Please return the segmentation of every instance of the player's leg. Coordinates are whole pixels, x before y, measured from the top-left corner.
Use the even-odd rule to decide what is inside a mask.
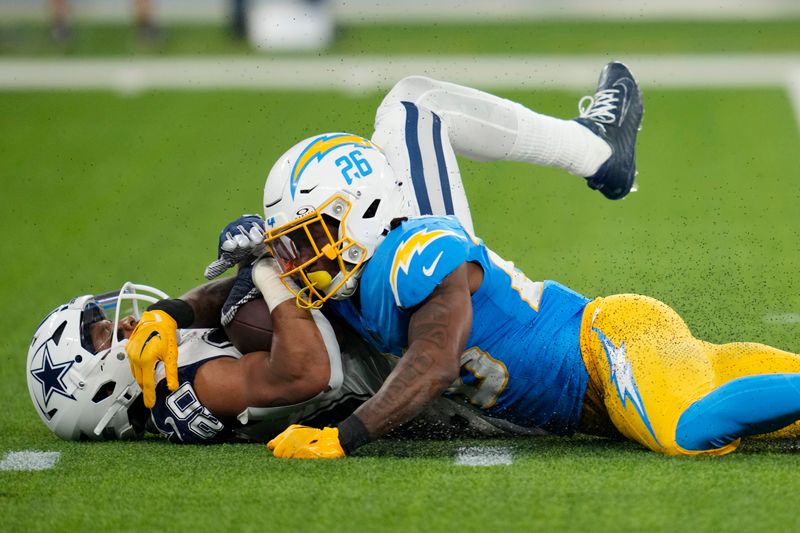
[[[612,422],[621,433],[653,450],[672,455],[725,454],[738,447],[739,438],[780,429],[800,417],[800,357],[761,345],[745,344],[718,346],[695,339],[681,318],[664,303],[641,296],[621,295],[599,300],[591,304],[582,331],[582,347],[591,378],[590,389],[603,403]]]
[[[408,184],[420,215],[455,215],[467,230],[474,231],[468,203],[455,154],[452,148],[447,124],[435,113],[424,107],[408,102],[396,102],[392,105],[381,106],[381,116],[371,141],[381,147],[391,167],[397,175],[411,177]]]
[[[611,150],[607,143],[585,127],[573,120],[563,120],[538,113],[518,103],[472,88],[413,75],[398,82],[384,99],[376,114],[376,130],[380,129],[381,121],[387,110],[397,103],[405,101],[427,108],[441,117],[449,127],[450,139],[457,154],[480,161],[511,160],[562,168],[573,174],[583,177],[594,174],[610,155]]]
[[[696,399],[711,391],[714,385],[713,367],[700,344],[691,334],[684,322],[671,308],[654,299],[637,295],[617,295],[596,300],[587,306],[581,330],[581,348],[590,378],[587,393],[587,401],[594,404],[592,411],[606,414],[616,429],[626,437],[637,442],[654,451],[674,455],[682,453],[675,441],[675,429],[681,413]],[[723,453],[736,449],[734,444],[727,449],[716,452]],[[581,423],[584,428],[593,421]]]
[[[746,342],[737,342],[719,345],[708,343],[703,344],[714,367],[714,372],[720,386],[735,379],[758,374],[800,373],[800,355],[785,351],[762,344]]]
[[[706,343],[705,348],[713,365],[717,382],[720,387],[736,380],[742,380],[721,390],[734,390],[734,386],[741,387],[743,383],[748,383],[752,388],[759,387],[765,390],[772,389],[776,392],[777,398],[769,404],[771,408],[781,408],[781,402],[796,400],[796,393],[792,390],[785,394],[780,392],[780,385],[794,387],[796,378],[788,375],[800,374],[800,355],[788,352],[758,343],[737,342],[720,345]],[[748,430],[748,435],[758,434],[759,438],[787,438],[800,436],[800,424],[789,414],[790,424],[776,431],[771,431],[778,422],[765,429],[754,427]],[[791,413],[793,406],[789,405],[787,410]],[[743,380],[755,376],[763,376],[758,378]],[[758,415],[763,416],[763,409]]]
[[[564,120],[540,114],[517,103],[474,89],[418,76],[403,79],[387,94],[376,115],[376,131],[384,128],[383,119],[397,103],[408,102],[431,109],[449,125],[451,142],[457,153],[478,160],[513,160],[562,168],[573,174],[589,179],[590,186],[601,189],[606,196],[617,198],[626,195],[633,181],[635,140],[642,114],[640,93],[629,71],[605,68],[597,92],[578,120]],[[630,79],[623,96],[620,87],[611,87],[627,75]],[[625,140],[619,134],[624,128]]]

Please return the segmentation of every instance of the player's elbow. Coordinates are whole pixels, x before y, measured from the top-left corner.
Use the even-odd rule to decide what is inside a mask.
[[[297,404],[311,399],[327,389],[328,381],[322,372],[310,371],[304,374],[284,374],[281,378],[280,382],[260,383],[255,387],[250,387],[249,405],[255,407],[271,407]]]
[[[329,366],[326,365],[314,368],[307,368],[297,372],[292,373],[287,376],[287,381],[291,388],[297,401],[304,401],[312,398],[327,389],[329,383],[330,373]]]

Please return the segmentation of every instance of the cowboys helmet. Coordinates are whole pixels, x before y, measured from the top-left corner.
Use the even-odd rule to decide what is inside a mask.
[[[39,326],[29,347],[26,370],[29,393],[38,414],[47,427],[60,437],[67,440],[89,439],[93,440],[126,439],[138,436],[143,432],[146,415],[146,410],[141,399],[141,390],[133,378],[125,349],[127,341],[120,332],[120,320],[131,313],[137,321],[141,315],[139,302],[150,303],[169,297],[158,289],[128,282],[120,290],[96,296],[86,295],[75,298],[49,313]],[[91,325],[103,320],[112,320],[110,347],[97,351],[91,339]]]
[[[328,298],[339,299],[351,296],[356,289],[361,267],[372,255],[389,230],[394,219],[413,215],[414,211],[407,185],[393,172],[382,150],[367,139],[349,133],[325,133],[299,142],[278,159],[268,175],[264,191],[264,209],[267,233],[266,242],[280,265],[284,283],[295,295],[297,304],[302,307],[319,307]],[[339,272],[332,276],[315,264],[323,257],[336,263]],[[312,254],[302,254],[301,246],[312,249]],[[289,277],[299,282],[300,290],[293,284]]]

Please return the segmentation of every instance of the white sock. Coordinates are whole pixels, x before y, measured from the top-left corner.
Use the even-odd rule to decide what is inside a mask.
[[[402,101],[410,101],[425,107],[440,116],[448,124],[449,138],[457,154],[481,161],[511,160],[561,168],[577,176],[586,177],[593,175],[612,153],[608,144],[585,127],[571,120],[558,119],[537,113],[516,102],[475,89],[419,76],[412,76],[399,81],[385,98],[376,114],[376,131],[381,130],[381,118]]]
[[[516,104],[517,130],[516,142],[505,159],[561,168],[574,175],[585,177],[592,176],[613,152],[607,143],[584,126],[572,120],[559,119],[537,113],[519,104]]]

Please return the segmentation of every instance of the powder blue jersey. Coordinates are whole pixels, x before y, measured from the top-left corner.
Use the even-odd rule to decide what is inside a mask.
[[[364,269],[358,294],[351,299],[329,302],[344,319],[379,350],[401,357],[408,344],[408,324],[414,311],[450,273],[467,261],[480,265],[484,273],[482,285],[472,296],[473,316],[472,330],[461,358],[460,376],[449,392],[462,394],[489,414],[529,427],[537,426],[557,434],[569,434],[577,429],[588,377],[581,355],[579,341],[581,318],[587,299],[554,281],[532,282],[509,262],[503,260],[463,228],[455,217],[428,216],[407,220],[388,234]]]

